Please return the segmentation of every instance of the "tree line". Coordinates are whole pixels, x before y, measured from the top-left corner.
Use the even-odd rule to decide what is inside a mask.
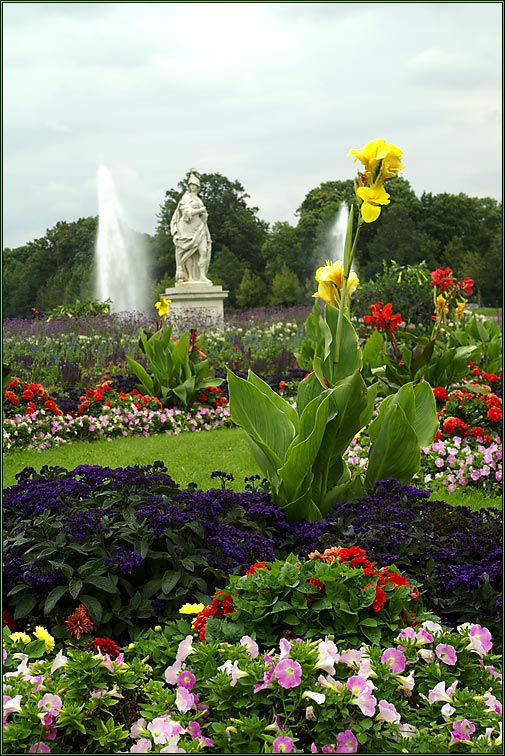
[[[209,275],[214,284],[221,284],[229,293],[226,308],[232,309],[311,302],[315,270],[327,260],[336,260],[334,226],[342,202],[356,204],[352,180],[324,182],[308,192],[296,212],[297,223],[279,222],[270,225],[261,219],[240,182],[230,180],[217,172],[201,175],[201,197],[207,209],[212,240],[212,256]],[[502,203],[492,198],[470,197],[462,193],[456,195],[424,193],[418,198],[405,178],[397,177],[387,183],[392,202],[384,209],[377,222],[363,225],[357,252],[356,266],[361,282],[371,281],[383,272],[384,263],[392,260],[403,266],[418,264],[424,260],[430,269],[449,266],[457,277],[471,277],[475,280],[479,304],[501,307],[502,285]],[[20,247],[3,249],[3,317],[27,317],[35,309],[43,313],[58,306],[88,299],[94,295],[94,250],[99,217],[85,217],[72,222],[60,221],[43,236]],[[175,251],[169,228],[172,215],[185,187],[182,179],[176,187],[168,190],[158,212],[155,235],[138,234],[143,243],[152,287],[153,303],[175,280]]]

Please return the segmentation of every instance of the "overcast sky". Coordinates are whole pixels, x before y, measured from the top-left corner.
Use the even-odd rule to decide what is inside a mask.
[[[191,166],[202,172],[217,172],[242,184],[263,220],[296,222],[295,211],[309,190],[324,181],[354,178],[356,167],[346,153],[380,137],[404,149],[405,175],[416,194],[449,192],[502,199],[502,3],[379,3],[99,3],[3,2],[3,247],[15,247],[40,237],[60,220],[71,221],[98,214],[96,175],[99,164],[109,167],[129,224],[139,231],[153,234],[166,190],[175,187]]]

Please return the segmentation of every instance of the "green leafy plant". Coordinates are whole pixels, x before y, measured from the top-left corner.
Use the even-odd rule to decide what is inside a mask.
[[[313,520],[322,518],[336,501],[353,497],[371,489],[379,478],[395,477],[402,482],[409,482],[420,467],[420,447],[430,444],[438,427],[435,404],[431,388],[425,381],[407,383],[393,398],[382,404],[378,416],[369,427],[372,443],[366,476],[357,473],[352,477],[343,457],[354,436],[371,422],[379,384],[367,386],[362,375],[363,358],[356,332],[349,319],[349,298],[357,283],[357,277],[351,268],[362,224],[374,221],[380,213],[380,206],[389,202],[382,182],[401,168],[398,148],[378,141],[368,145],[358,156],[365,166],[365,174],[360,174],[356,193],[361,205],[356,231],[353,238],[353,207],[350,211],[344,248],[344,259],[317,269],[316,278],[319,285],[316,296],[325,302],[324,316],[317,302],[306,324],[307,334],[313,345],[312,371],[298,386],[296,409],[250,371],[246,381],[228,371],[231,416],[247,433],[255,459],[268,480],[274,500],[290,520]]]
[[[293,638],[302,637],[307,638],[333,635],[349,645],[368,643],[383,645],[391,642],[401,629],[423,616],[423,610],[416,582],[408,581],[393,567],[379,567],[367,559],[365,551],[357,546],[328,548],[322,553],[316,551],[303,560],[292,554],[284,560],[255,563],[244,576],[231,575],[226,587],[215,596],[213,603],[201,611],[192,625],[203,640],[224,641],[236,640],[246,632],[266,649],[277,643],[281,637]]]
[[[171,407],[176,405],[189,406],[204,389],[221,385],[223,379],[215,378],[210,362],[197,347],[197,338],[195,332],[181,334],[177,339],[172,338],[173,325],[167,325],[148,337],[143,328],[139,328],[139,344],[148,361],[148,369],[144,368],[139,362],[128,355],[127,360],[130,367],[139,380],[141,389],[144,394],[157,397],[165,407]]]
[[[103,302],[95,298],[90,298],[82,302],[77,299],[75,303],[69,304],[64,304],[54,308],[48,312],[47,322],[56,319],[65,317],[69,318],[105,314],[109,314],[112,302],[109,298]]]

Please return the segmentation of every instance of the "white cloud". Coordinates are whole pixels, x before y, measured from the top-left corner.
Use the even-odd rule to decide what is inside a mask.
[[[347,151],[380,136],[405,150],[406,177],[418,194],[425,191],[501,197],[501,3],[3,3],[4,83],[4,247],[28,242],[35,227],[44,230],[59,221],[97,214],[96,169],[101,162],[109,167],[131,224],[142,232],[154,233],[157,212],[167,189],[175,187],[192,164],[204,172],[217,172],[241,182],[265,221],[295,220],[294,213],[308,191],[325,180],[352,178],[355,170]]]

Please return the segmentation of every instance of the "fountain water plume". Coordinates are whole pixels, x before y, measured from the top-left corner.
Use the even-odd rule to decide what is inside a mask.
[[[332,241],[332,247],[335,251],[335,258],[343,262],[345,242],[349,215],[349,210],[348,205],[344,202],[342,202],[339,208],[336,219],[331,229],[330,233]]]
[[[137,311],[147,313],[149,284],[148,277],[148,264],[145,247],[139,235],[134,233],[125,221],[123,212],[110,171],[103,165],[99,165],[97,172],[97,180],[99,215],[98,230],[95,248],[95,295],[100,300],[111,299],[111,312]]]

